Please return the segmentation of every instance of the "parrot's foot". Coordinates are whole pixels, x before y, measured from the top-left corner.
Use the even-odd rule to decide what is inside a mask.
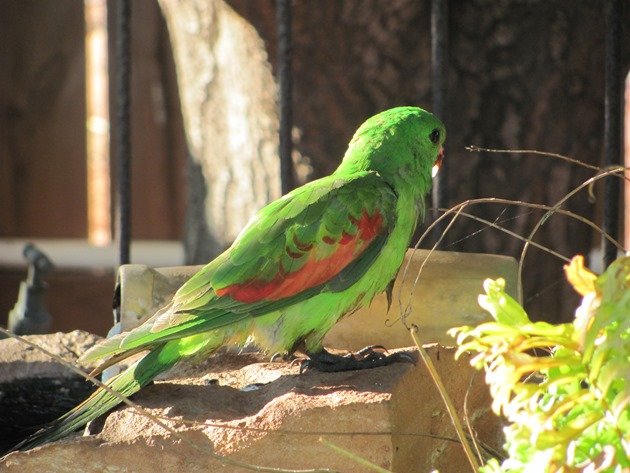
[[[381,346],[375,345],[366,347],[356,352],[345,355],[341,355],[333,354],[325,350],[315,353],[308,353],[309,359],[303,361],[300,368],[300,373],[310,369],[314,369],[325,372],[335,372],[366,369],[387,366],[393,363],[402,362],[408,362],[415,363],[415,359],[408,354],[399,352],[390,354],[387,354],[387,350]]]
[[[278,362],[289,362],[293,363],[296,359],[295,355],[288,353],[276,352],[271,356],[270,361],[271,363]]]

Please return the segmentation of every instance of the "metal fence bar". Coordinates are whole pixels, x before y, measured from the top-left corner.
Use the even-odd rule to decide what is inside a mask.
[[[606,0],[604,9],[605,13],[605,104],[604,145],[605,166],[621,165],[621,81],[620,55],[621,21],[621,0]],[[620,180],[612,177],[605,180],[603,228],[611,237],[617,240],[619,235],[619,210]],[[618,249],[611,243],[604,239],[604,267],[608,266],[616,257]]]
[[[448,4],[447,0],[432,0],[431,7],[431,45],[432,79],[433,113],[442,120],[446,120],[445,94],[447,77],[447,62]],[[448,155],[443,162],[440,170],[433,182],[432,203],[434,209],[448,207],[447,183],[448,169]],[[435,229],[436,239],[440,237],[445,229],[446,222],[442,221]],[[436,219],[439,213],[435,211]]]
[[[292,123],[293,119],[292,100],[292,19],[291,0],[276,0],[277,42],[277,48],[279,92],[279,149],[281,186],[282,194],[289,192],[294,186],[293,178],[292,149]]]
[[[116,12],[116,116],[117,130],[115,148],[115,157],[117,165],[116,195],[117,199],[116,214],[116,236],[119,253],[119,265],[130,263],[131,215],[131,134],[130,111],[131,95],[130,84],[131,62],[131,0],[118,0]]]
[[[625,81],[625,95],[624,128],[624,165],[626,168],[630,168],[630,71],[628,71]],[[625,171],[624,188],[624,228],[625,232],[624,241],[624,248],[630,249],[630,171]]]

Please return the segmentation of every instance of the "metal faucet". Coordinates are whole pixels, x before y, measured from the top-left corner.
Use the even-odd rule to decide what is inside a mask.
[[[50,272],[54,266],[51,260],[35,245],[29,243],[24,246],[23,255],[29,263],[26,281],[21,281],[17,302],[9,314],[8,327],[12,332],[19,335],[48,333],[52,325],[52,318],[45,305],[44,298],[48,284],[43,281],[43,276]]]

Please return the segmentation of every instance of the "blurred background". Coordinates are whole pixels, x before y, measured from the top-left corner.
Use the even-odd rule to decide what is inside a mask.
[[[133,0],[131,19],[131,262],[157,266],[204,263],[227,246],[256,209],[282,194],[278,150],[278,62],[276,4],[273,0]],[[104,335],[112,324],[111,307],[117,260],[114,240],[116,163],[109,157],[120,129],[114,112],[117,34],[113,26],[118,1],[101,0],[0,0],[0,326],[5,324],[27,270],[21,247],[34,241],[52,260],[56,268],[46,276],[48,308],[53,317],[52,331],[82,329]],[[563,154],[597,167],[604,165],[605,2],[597,0],[476,0],[446,3],[442,117],[447,127],[445,196],[447,207],[472,198],[495,197],[552,205],[596,172],[561,160],[533,155],[466,151],[465,146],[537,150]],[[411,104],[433,109],[431,0],[296,0],[292,2],[292,182],[294,186],[330,173],[337,165],[353,132],[367,117],[392,106]],[[561,260],[532,247],[524,262],[524,303],[534,318],[560,322],[570,318],[578,300],[564,281]],[[462,217],[448,232],[443,249],[520,256],[522,241]],[[581,222],[556,214],[536,234],[535,241],[567,257],[600,251],[602,237]],[[544,213],[516,206],[482,204],[468,210],[526,236]],[[603,199],[601,182],[595,186],[595,201],[582,190],[563,207],[602,225]],[[621,3],[619,73],[622,86],[630,66],[629,3]],[[590,262],[601,269],[601,253]],[[623,236],[623,218],[619,219],[618,235]]]

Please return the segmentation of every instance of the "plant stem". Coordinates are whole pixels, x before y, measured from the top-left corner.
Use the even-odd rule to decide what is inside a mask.
[[[321,437],[320,436],[319,442],[331,449],[337,453],[350,459],[379,473],[392,473],[391,471],[381,467],[343,448],[336,445]]]
[[[467,458],[474,472],[478,472],[480,467],[478,462],[468,441],[455,407],[430,357],[426,351],[421,345],[417,336],[418,328],[416,325],[412,325],[410,332],[415,344],[419,351],[420,355],[428,370],[433,381],[437,387],[448,412],[458,437],[461,443]]]

